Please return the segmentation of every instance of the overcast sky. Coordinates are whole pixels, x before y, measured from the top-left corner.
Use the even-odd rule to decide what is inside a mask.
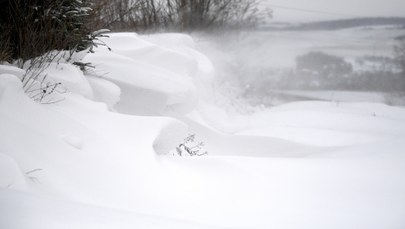
[[[332,19],[346,17],[379,16],[401,16],[405,17],[405,0],[265,0],[265,4],[274,11],[274,16],[273,20],[280,21],[308,21],[324,19]]]

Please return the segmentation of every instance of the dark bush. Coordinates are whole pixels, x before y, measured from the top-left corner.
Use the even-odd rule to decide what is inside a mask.
[[[87,1],[83,0],[32,0],[28,1],[24,0],[0,0],[0,27],[1,33],[0,42],[0,46],[6,53],[1,52],[0,57],[2,61],[9,61],[18,59],[24,62],[29,59],[42,55],[52,50],[81,50],[86,49],[89,44],[89,38],[90,30],[88,23],[91,19],[91,10]]]

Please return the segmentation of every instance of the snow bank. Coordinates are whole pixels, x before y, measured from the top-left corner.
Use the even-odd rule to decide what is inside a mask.
[[[25,73],[25,71],[21,69],[11,65],[0,65],[0,74],[11,74],[17,76],[21,79],[22,77]]]

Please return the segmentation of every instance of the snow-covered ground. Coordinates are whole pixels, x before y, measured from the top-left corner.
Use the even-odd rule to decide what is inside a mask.
[[[311,101],[290,103],[244,115],[228,112],[219,105],[217,95],[211,93],[216,70],[210,60],[198,51],[192,37],[180,34],[165,34],[142,36],[131,33],[118,33],[105,40],[112,50],[102,47],[84,57],[83,62],[90,62],[96,67],[84,73],[68,63],[51,64],[46,71],[47,79],[62,83],[67,89],[66,93],[49,95],[63,97],[63,101],[50,104],[36,104],[24,93],[19,79],[24,72],[12,66],[0,65],[0,229],[46,229],[65,228],[84,229],[151,228],[300,228],[377,228],[405,228],[405,108],[382,105],[379,101],[345,102],[331,102]],[[206,156],[180,157],[176,152],[188,134],[195,134],[196,142],[204,142],[201,151],[209,151]]]

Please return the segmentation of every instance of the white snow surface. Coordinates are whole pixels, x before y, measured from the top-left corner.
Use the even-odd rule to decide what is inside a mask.
[[[334,228],[400,229],[405,227],[405,109],[371,102],[331,102],[311,101],[290,103],[258,111],[250,115],[230,114],[206,100],[215,69],[209,59],[196,50],[194,42],[190,36],[181,34],[163,34],[142,36],[132,33],[117,33],[104,40],[112,51],[100,46],[94,54],[88,54],[83,61],[92,63],[96,68],[85,73],[68,64],[54,66],[46,71],[50,80],[62,82],[69,91],[61,95],[65,100],[54,104],[40,104],[33,102],[24,92],[18,75],[24,73],[10,66],[0,65],[0,228],[11,229],[91,229],[146,228],[151,229],[174,228],[295,228],[299,229]],[[180,157],[171,155],[189,133],[195,133],[198,141],[204,141],[208,156]]]

